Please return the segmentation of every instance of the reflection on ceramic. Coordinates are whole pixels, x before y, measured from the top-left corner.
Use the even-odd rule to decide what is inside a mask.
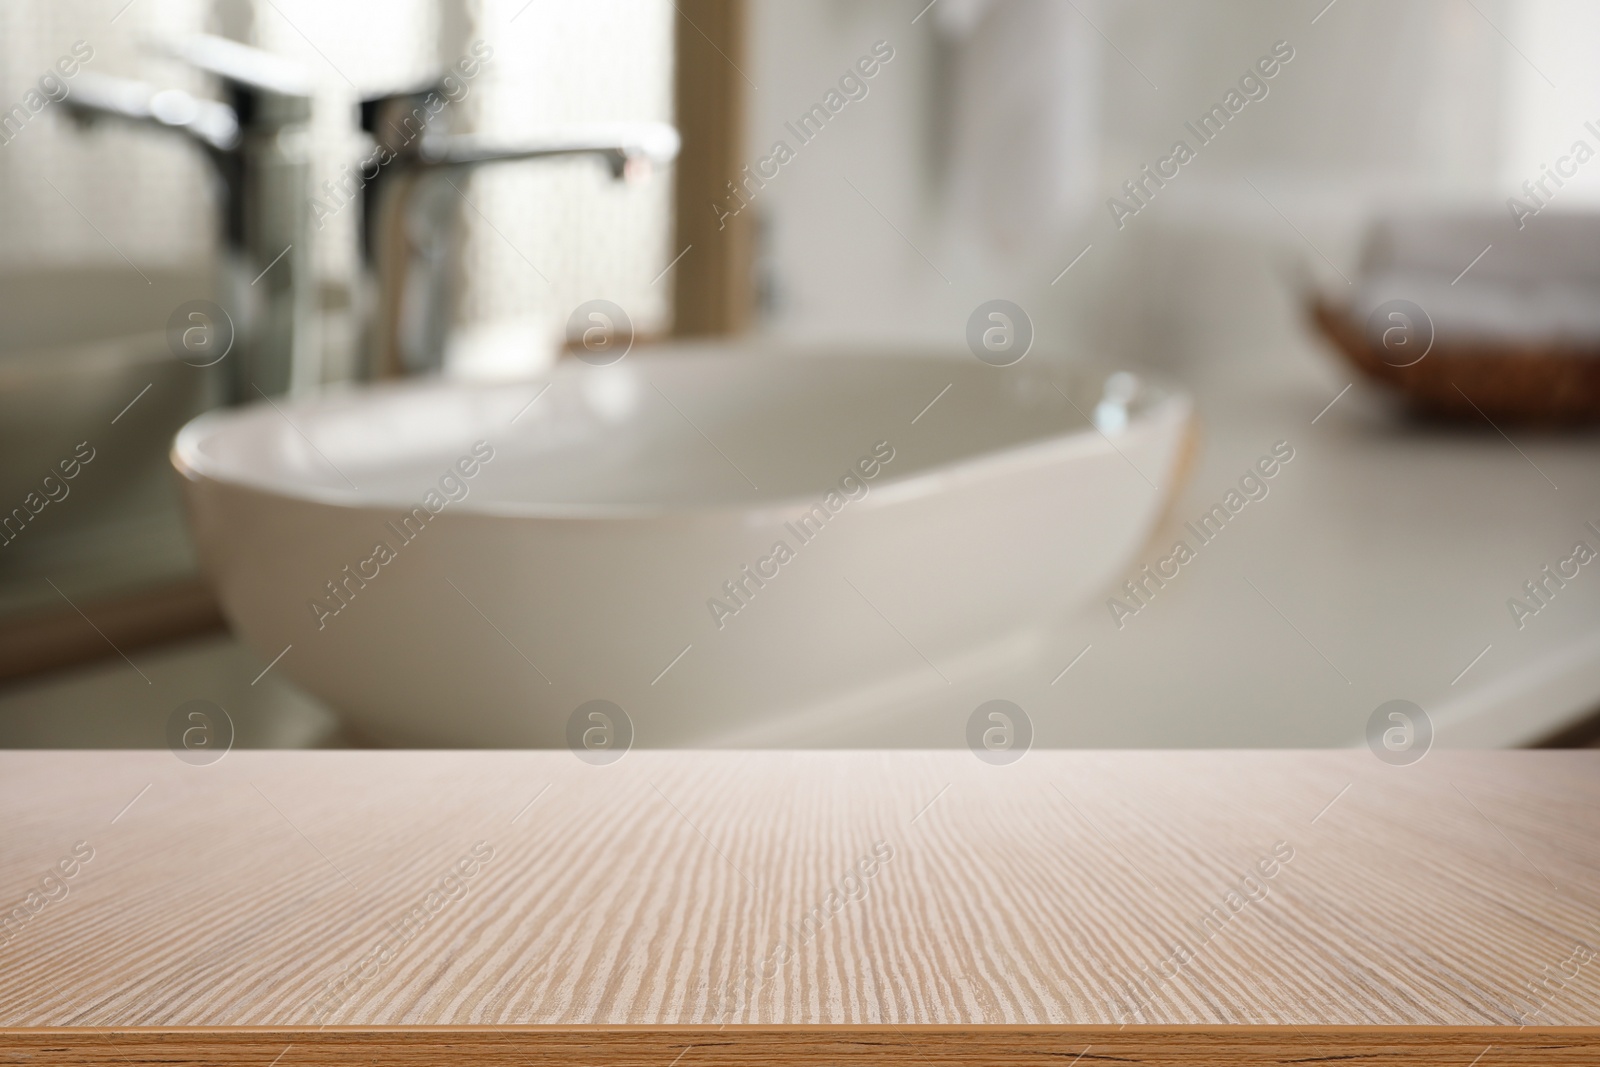
[[[150,284],[132,271],[56,270],[5,277],[0,283],[0,457],[0,511],[8,511],[84,439],[104,455],[102,465],[127,470],[164,457],[171,433],[204,407],[214,388],[211,377],[178,362],[168,351],[163,331],[166,314],[180,301],[210,294],[196,279],[159,275]],[[127,440],[128,425],[150,423],[152,411],[165,420],[159,432]],[[137,414],[111,422],[148,385]]]
[[[207,414],[183,429],[174,448],[203,562],[237,631],[281,669],[377,739],[444,745],[564,745],[572,712],[589,699],[611,700],[628,712],[641,745],[695,744],[746,723],[839,699],[916,671],[948,682],[1028,644],[1052,620],[1098,591],[1139,548],[1176,477],[1192,411],[1188,398],[1129,376],[1065,372],[1040,362],[999,370],[970,359],[857,352],[773,352],[748,346],[657,349],[605,368],[564,361],[544,380],[517,384],[411,383]]]
[[[154,583],[192,573],[193,566],[166,457],[175,431],[220,398],[220,372],[186,366],[170,353],[164,331],[168,314],[181,302],[211,295],[204,275],[120,270],[36,270],[0,278],[0,514],[13,520],[0,537],[0,614],[63,606],[41,573],[81,595]],[[21,507],[31,516],[25,522],[14,514]]]

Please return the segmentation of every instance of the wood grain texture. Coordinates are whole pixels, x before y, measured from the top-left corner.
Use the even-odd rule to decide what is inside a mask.
[[[1600,752],[1432,753],[1413,767],[1389,767],[1365,752],[1028,753],[1018,764],[995,768],[962,753],[634,753],[600,768],[563,753],[235,752],[211,767],[187,766],[168,753],[0,753],[0,908],[21,904],[81,841],[94,850],[50,900],[0,937],[0,1062],[268,1062],[292,1042],[290,1064],[470,1054],[478,1062],[669,1064],[690,1044],[696,1060],[1055,1063],[1078,1054],[1154,1063],[1268,1063],[1347,1054],[1363,1062],[1467,1063],[1491,1045],[1482,1063],[1600,1063]]]
[[[826,1064],[838,1067],[973,1067],[1104,1067],[1108,1064],[1160,1067],[1282,1067],[1328,1061],[1350,1062],[1362,1067],[1593,1067],[1598,1032],[1593,1028],[1490,1028],[1076,1027],[754,1027],[698,1028],[430,1028],[294,1030],[100,1030],[82,1029],[0,1033],[0,1063],[67,1063],[96,1066],[202,1064],[212,1067],[340,1067],[351,1064],[381,1064],[402,1067],[473,1064],[514,1067],[536,1064],[554,1067],[748,1067],[752,1064]]]

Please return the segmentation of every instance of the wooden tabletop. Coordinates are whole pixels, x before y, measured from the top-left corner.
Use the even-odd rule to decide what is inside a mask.
[[[609,767],[561,753],[233,752],[211,766],[189,766],[167,752],[0,753],[0,908],[0,1063],[268,1063],[444,1062],[598,1064],[945,1063],[1288,1063],[1320,1058],[1459,1065],[1600,1063],[1600,752],[1432,752],[1413,766],[1388,766],[1368,752],[1031,752],[1010,766],[990,766],[967,752],[633,752]]]

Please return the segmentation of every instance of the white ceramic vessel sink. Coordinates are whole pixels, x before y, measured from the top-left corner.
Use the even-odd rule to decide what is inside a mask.
[[[378,740],[428,745],[563,746],[578,705],[603,698],[626,710],[640,745],[689,745],[764,717],[791,714],[905,680],[938,686],[1027,647],[1058,616],[1101,590],[1137,550],[1159,513],[1188,439],[1189,399],[1129,376],[1070,372],[1038,362],[999,370],[972,359],[856,352],[778,353],[749,346],[656,349],[606,368],[564,361],[543,382],[485,385],[428,381],[206,414],[182,430],[174,448],[203,562],[236,629],[266,658],[292,646],[277,666]]]

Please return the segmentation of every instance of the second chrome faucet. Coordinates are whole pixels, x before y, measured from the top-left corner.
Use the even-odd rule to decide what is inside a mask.
[[[220,81],[224,101],[85,72],[66,103],[82,123],[109,117],[183,135],[207,155],[219,180],[219,212],[225,277],[217,288],[240,338],[229,381],[235,400],[317,387],[322,373],[313,338],[314,292],[310,252],[314,234],[330,208],[313,187],[309,131],[313,103],[310,79],[298,67],[276,55],[219,37],[200,35],[166,50]],[[362,375],[373,379],[440,370],[450,322],[453,233],[464,199],[458,183],[474,169],[493,163],[590,156],[600,159],[613,179],[642,177],[676,157],[680,137],[671,125],[655,122],[583,125],[510,141],[442,130],[440,100],[454,99],[452,74],[419,89],[373,96],[360,104],[360,126],[373,140],[373,150],[329,185],[360,203],[361,276],[354,287],[365,310]],[[487,45],[478,45],[474,56],[487,59]]]
[[[675,127],[662,123],[595,124],[561,128],[514,140],[435,130],[430,100],[447,99],[444,83],[417,90],[374,97],[362,103],[362,125],[376,143],[371,178],[363,173],[363,254],[373,291],[366,355],[370,374],[380,377],[439,370],[451,316],[453,227],[465,202],[458,184],[476,168],[491,164],[588,156],[600,159],[613,179],[641,179],[676,157],[681,142]]]

